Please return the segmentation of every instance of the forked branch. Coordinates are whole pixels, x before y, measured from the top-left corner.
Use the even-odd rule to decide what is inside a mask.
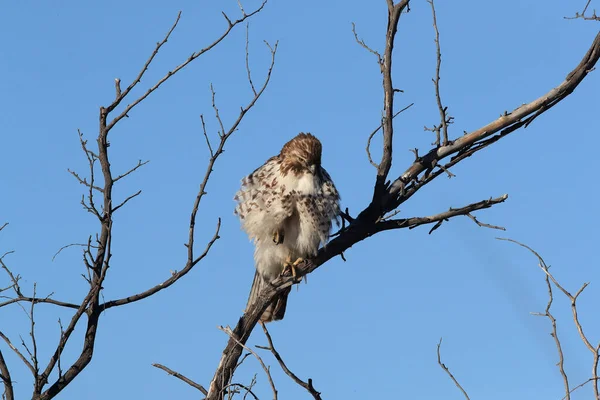
[[[543,258],[534,250],[528,246],[515,240],[506,238],[498,238],[496,239],[512,242],[528,250],[538,258],[539,266],[545,274],[545,279],[548,290],[549,299],[546,309],[544,313],[535,313],[534,315],[546,316],[551,321],[552,329],[552,333],[559,356],[558,366],[562,377],[565,391],[565,399],[569,400],[572,391],[588,383],[593,383],[594,394],[596,399],[600,399],[598,368],[600,357],[600,342],[597,346],[593,346],[584,331],[578,315],[577,304],[578,297],[590,283],[584,283],[578,291],[573,295],[562,286],[549,270],[550,268],[545,262]],[[592,377],[582,384],[571,390],[568,378],[564,368],[564,358],[561,343],[557,334],[556,320],[549,311],[554,300],[551,282],[557,288],[570,300],[573,320],[581,339],[585,346],[592,354]]]

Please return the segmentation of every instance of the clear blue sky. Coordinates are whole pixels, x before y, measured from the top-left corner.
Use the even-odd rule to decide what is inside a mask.
[[[506,233],[480,228],[467,218],[456,218],[429,236],[427,228],[386,232],[358,244],[346,253],[346,264],[338,257],[317,270],[291,295],[285,320],[269,325],[276,344],[290,367],[302,378],[311,377],[324,398],[460,398],[460,394],[436,363],[436,343],[443,336],[443,359],[473,398],[562,398],[562,388],[548,320],[528,314],[545,308],[547,298],[543,276],[532,255],[514,245],[494,240],[499,235],[521,240],[541,252],[565,286],[574,291],[585,281],[593,282],[580,299],[581,318],[593,342],[600,340],[596,306],[600,301],[600,273],[595,255],[600,219],[596,210],[599,72],[593,72],[575,93],[524,130],[518,131],[454,169],[455,179],[440,178],[402,206],[402,216],[421,216],[508,193],[508,202],[476,214],[482,221],[507,227]],[[150,365],[160,362],[207,386],[228,337],[215,326],[235,324],[244,307],[253,274],[252,248],[233,213],[233,197],[241,178],[280,150],[281,145],[300,131],[311,131],[324,142],[324,163],[342,195],[343,205],[355,214],[369,202],[375,174],[364,151],[367,136],[381,119],[382,92],[376,59],[354,43],[351,21],[368,44],[382,50],[386,15],[385,1],[306,1],[300,4],[274,0],[250,24],[252,70],[258,82],[270,58],[262,40],[281,43],[270,87],[232,138],[217,165],[199,214],[198,248],[213,234],[217,216],[223,219],[221,237],[207,258],[175,286],[142,302],[107,311],[102,318],[92,364],[58,397],[64,399],[198,398],[195,390]],[[113,100],[115,77],[128,84],[182,9],[182,21],[136,91],[141,94],[170,68],[215,39],[226,27],[220,11],[238,16],[236,1],[64,2],[3,2],[0,8],[0,150],[0,222],[11,222],[0,235],[0,251],[17,251],[6,259],[28,290],[37,282],[39,294],[78,303],[86,290],[79,248],[66,249],[52,263],[52,256],[62,245],[83,241],[95,231],[94,218],[79,205],[84,189],[67,172],[67,167],[84,173],[87,165],[78,143],[77,128],[93,142],[97,133],[98,107]],[[208,157],[198,115],[205,113],[213,140],[218,129],[211,113],[209,84],[213,82],[224,121],[227,125],[251,96],[244,70],[245,27],[240,26],[217,48],[189,66],[133,112],[110,135],[114,171],[124,171],[141,159],[151,162],[115,189],[120,200],[141,188],[144,193],[115,216],[113,260],[103,295],[107,300],[140,292],[163,280],[184,265],[188,217]],[[438,1],[438,17],[443,51],[442,96],[456,122],[450,129],[453,137],[477,128],[558,85],[586,51],[599,25],[562,19],[582,9],[585,1],[454,2]],[[433,136],[422,129],[439,121],[431,82],[435,64],[431,11],[425,0],[413,0],[410,13],[401,18],[394,61],[394,84],[405,91],[397,97],[397,106],[416,105],[396,120],[395,155],[391,176],[400,174],[411,162],[410,148],[428,149]],[[557,295],[555,311],[573,385],[588,378],[592,359],[575,333],[566,299]],[[41,359],[46,362],[59,337],[58,317],[66,321],[71,313],[40,304],[36,320]],[[27,340],[29,324],[21,308],[0,309],[0,326],[17,344],[19,333]],[[29,397],[32,385],[29,373],[4,344],[0,345],[11,367],[18,399]],[[282,399],[307,398],[282,372],[267,353]],[[269,388],[257,362],[249,359],[237,378],[244,383],[257,371],[262,398],[269,398]],[[62,360],[65,366],[78,353],[81,340],[72,340]],[[266,345],[262,332],[255,332],[248,343]],[[578,398],[589,398],[591,387],[582,390]],[[260,2],[247,0],[244,4],[248,11]]]

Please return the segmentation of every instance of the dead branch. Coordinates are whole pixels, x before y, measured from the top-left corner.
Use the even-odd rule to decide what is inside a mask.
[[[17,295],[21,297],[22,293],[19,284],[20,276],[18,275],[15,276],[10,270],[4,261],[4,257],[5,257],[10,254],[14,253],[14,251],[8,251],[3,254],[0,258],[0,267],[8,274],[9,278],[12,283],[11,287]]]
[[[144,94],[125,107],[125,109],[109,123],[106,126],[106,130],[109,131],[113,128],[115,124],[128,114],[132,109],[145,99],[171,77],[185,67],[190,63],[219,44],[231,31],[235,26],[245,21],[245,20],[262,11],[268,0],[264,0],[259,8],[249,14],[243,13],[242,17],[232,22],[223,12],[223,14],[228,23],[228,27],[222,35],[206,47],[190,55],[188,59],[170,71],[153,86],[147,90]],[[154,51],[136,78],[122,94],[110,105],[106,109],[107,114],[114,110],[129,93],[140,81],[142,77],[161,47],[165,44],[178,23],[181,15],[181,11],[177,17],[175,22],[162,41],[158,43]]]
[[[171,274],[170,278],[143,292],[123,298],[114,300],[107,301],[100,305],[101,310],[103,311],[110,308],[127,304],[141,300],[169,287],[185,275],[200,261],[206,256],[215,242],[220,238],[219,233],[221,225],[221,220],[219,217],[217,224],[215,233],[211,239],[207,244],[205,249],[201,255],[191,263],[188,262],[182,270]]]
[[[26,302],[33,303],[31,302],[40,303],[45,303],[73,309],[78,309],[79,305],[72,303],[64,302],[60,301],[47,297],[43,298],[35,297],[21,296],[17,297],[0,303],[0,308],[12,304],[20,302]]]
[[[209,394],[208,393],[206,389],[201,385],[195,382],[183,375],[161,364],[155,363],[151,365],[162,370],[166,372],[170,375],[175,377],[183,381],[189,385],[195,388],[201,392],[205,395]]]
[[[379,168],[379,164],[375,163],[372,158],[371,156],[370,149],[371,142],[374,136],[383,126],[383,120],[382,122],[369,136],[367,142],[366,150],[369,161],[377,170]],[[414,103],[412,103],[407,106],[396,112],[392,117],[392,119],[394,118],[414,105]]]
[[[314,387],[311,379],[309,378],[307,382],[303,381],[294,374],[287,366],[280,355],[275,348],[270,334],[264,323],[260,323],[261,326],[269,343],[269,347],[257,346],[256,347],[270,351],[274,356],[279,363],[283,371],[296,383],[308,391],[315,400],[321,400],[320,392],[317,391]]]
[[[134,172],[141,167],[149,163],[149,160],[142,162],[142,160],[138,160],[138,164],[129,170],[113,179],[115,183],[116,182]]]
[[[383,151],[381,160],[379,164],[374,192],[373,199],[369,208],[372,209],[371,219],[375,220],[380,213],[381,207],[380,201],[385,189],[387,177],[392,164],[393,122],[394,96],[395,92],[392,81],[392,56],[397,28],[401,13],[408,6],[409,0],[403,0],[394,5],[392,0],[388,0],[388,21],[384,53],[382,67],[384,95],[383,105],[384,103],[383,128]]]
[[[273,395],[274,400],[277,400],[278,396],[278,393],[275,386],[274,382],[270,373],[270,368],[266,366],[266,365],[262,359],[258,354],[241,342],[236,338],[234,332],[228,327],[224,327],[220,326],[219,329],[224,332],[229,336],[231,340],[235,341],[241,347],[253,355],[259,362],[266,375],[272,389]],[[211,384],[212,387],[212,381]]]
[[[438,363],[443,370],[447,373],[454,383],[461,391],[467,400],[470,400],[468,394],[453,375],[444,363],[443,362],[442,364],[440,351],[442,342],[442,338],[440,338],[440,340],[437,346],[437,357]]]
[[[252,80],[250,67],[249,62],[249,23],[247,23],[246,26],[246,36],[245,59],[247,74],[247,78],[253,93],[255,97],[257,94],[254,84]]]
[[[491,229],[495,229],[499,230],[506,231],[506,228],[499,226],[483,223],[479,221],[476,217],[469,213],[469,214],[466,215],[472,220],[479,226],[482,227],[486,227]]]
[[[433,25],[435,33],[436,57],[436,67],[435,78],[432,80],[434,84],[437,104],[440,116],[440,124],[429,130],[434,131],[436,135],[436,139],[433,145],[438,146],[442,145],[445,146],[448,144],[448,125],[452,122],[453,118],[447,115],[447,107],[444,107],[441,99],[439,83],[440,79],[441,57],[441,51],[439,37],[440,37],[437,23],[436,10],[435,12],[434,0],[427,0],[431,6],[432,12]],[[444,141],[440,142],[440,130]]]
[[[447,145],[432,149],[418,162],[414,162],[404,173],[391,184],[383,201],[385,211],[391,211],[414,195],[419,189],[439,175],[434,173],[428,178],[419,183],[418,176],[429,168],[428,167],[449,156],[456,154],[444,167],[448,168],[452,166],[510,133],[530,123],[536,118],[570,95],[594,67],[600,57],[600,33],[598,33],[587,52],[577,67],[569,73],[562,83],[534,101],[524,104],[486,125],[462,136]]]
[[[553,300],[553,294],[550,282],[564,294],[570,300],[573,319],[579,335],[586,348],[593,354],[592,369],[592,376],[589,380],[593,383],[595,398],[600,399],[598,383],[598,366],[600,358],[600,343],[596,346],[592,345],[585,333],[579,319],[578,314],[576,301],[579,296],[588,285],[590,283],[584,283],[574,296],[562,286],[549,271],[549,267],[538,253],[528,246],[512,239],[504,238],[498,238],[496,239],[512,242],[528,250],[538,258],[539,266],[545,274],[546,281],[549,295],[549,300],[545,313],[538,313],[535,315],[547,316],[550,320],[553,327],[552,335],[555,341],[559,355],[559,368],[562,376],[566,394],[565,398],[570,400],[570,394],[568,378],[564,370],[564,365],[562,349],[556,330],[556,321],[549,311]]]
[[[578,389],[582,388],[583,387],[587,384],[591,382],[597,381],[597,379],[591,378],[590,378],[578,385],[572,389],[571,389],[569,393],[572,393]],[[567,398],[566,396],[562,398],[562,400],[566,400]]]
[[[53,398],[63,389],[88,365],[92,358],[98,324],[101,312],[107,308],[124,304],[144,298],[169,286],[184,275],[206,255],[212,245],[218,238],[219,222],[215,236],[208,244],[204,252],[195,258],[193,254],[193,222],[192,223],[188,251],[191,257],[183,271],[175,274],[161,285],[132,297],[101,304],[100,299],[102,286],[110,267],[112,236],[113,214],[142,192],[139,191],[128,197],[119,204],[113,205],[113,185],[147,163],[140,160],[135,166],[124,173],[115,177],[112,172],[108,149],[110,145],[108,135],[112,128],[134,108],[175,74],[194,60],[220,43],[234,27],[262,10],[268,0],[264,0],[260,7],[251,13],[246,13],[242,8],[242,16],[233,22],[225,15],[228,25],[224,33],[208,46],[194,53],[182,63],[170,71],[143,94],[129,104],[116,117],[110,117],[113,112],[141,80],[162,47],[168,40],[175,29],[181,17],[181,12],[162,40],[157,45],[134,80],[122,91],[120,79],[115,80],[115,100],[107,106],[100,108],[100,124],[97,139],[97,151],[92,151],[80,130],[79,135],[81,147],[88,161],[89,177],[83,177],[78,173],[70,171],[73,176],[88,189],[87,194],[82,197],[82,206],[96,216],[100,226],[93,247],[90,238],[82,254],[88,275],[86,279],[90,286],[89,292],[80,304],[65,303],[48,298],[40,299],[35,294],[31,297],[23,295],[19,286],[19,276],[13,275],[0,257],[1,264],[10,277],[16,297],[1,303],[0,307],[15,303],[31,302],[31,327],[30,332],[33,342],[31,349],[26,348],[32,360],[26,363],[34,375],[34,389],[33,398],[37,400],[47,400]],[[77,310],[64,330],[61,322],[61,337],[47,365],[40,374],[38,369],[37,350],[34,327],[35,323],[33,311],[38,303],[49,303]],[[74,362],[63,371],[60,356],[84,313],[87,317],[82,349]],[[240,114],[232,126],[230,134],[237,128],[244,116],[254,105],[266,87],[270,77],[276,49],[271,49],[272,63],[262,90],[256,93],[251,102],[241,110]],[[210,173],[208,172],[201,186],[200,193],[193,210],[193,220],[199,205],[199,200],[205,193],[205,189]],[[217,157],[223,151],[224,139],[209,163],[209,171],[211,171]],[[96,163],[100,164],[102,176],[102,185],[96,184],[95,173]],[[49,382],[50,377],[58,364],[58,378],[53,382]],[[95,193],[101,195],[101,207],[96,205]],[[6,342],[13,348],[7,337],[3,335]]]
[[[3,397],[7,400],[14,400],[14,389],[12,384],[12,380],[9,369],[3,356],[2,352],[0,350],[0,378],[3,382],[4,390]]]
[[[378,64],[382,69],[383,62],[382,58],[379,52],[378,52],[374,50],[365,43],[363,39],[360,39],[356,31],[356,27],[354,22],[352,22],[352,31],[354,35],[356,42],[362,47],[377,57],[378,63]]]
[[[394,90],[391,78],[391,57],[398,21],[402,10],[408,5],[408,1],[402,1],[395,5],[392,0],[388,0],[388,23],[386,37],[386,46],[383,58],[384,93],[383,154],[378,169],[373,198],[368,207],[364,209],[352,223],[318,252],[317,256],[298,265],[296,269],[298,279],[309,273],[330,259],[341,254],[351,246],[380,231],[402,227],[408,227],[417,222],[421,224],[435,222],[427,218],[408,221],[385,221],[375,222],[407,200],[419,189],[444,171],[439,169],[420,181],[418,175],[437,165],[439,161],[451,155],[457,155],[443,166],[446,169],[498,140],[502,137],[526,125],[566,97],[579,85],[596,63],[600,55],[600,32],[595,38],[590,48],[576,68],[569,74],[564,82],[545,95],[506,114],[489,124],[463,136],[447,145],[432,149],[424,156],[417,160],[398,178],[389,185],[386,181],[391,166],[393,129],[392,123]],[[245,343],[262,313],[273,298],[294,283],[294,279],[284,276],[273,282],[274,287],[267,287],[239,320],[233,331],[238,341],[229,340],[226,346],[209,388],[208,400],[218,400],[224,383],[230,381],[232,369],[241,355],[242,349],[237,342]],[[438,227],[444,219],[437,219]]]
[[[63,246],[53,255],[52,260],[53,262],[57,256],[64,250],[71,247],[76,246],[86,247],[88,246],[92,247],[97,248],[97,247],[91,245],[91,243],[73,243]]]
[[[596,10],[594,9],[591,16],[585,14],[592,0],[588,0],[582,12],[580,12],[582,13],[576,12],[575,16],[571,17],[563,17],[566,19],[580,19],[587,20],[600,21],[600,16],[596,16]]]
[[[383,220],[375,225],[374,229],[374,233],[392,229],[396,229],[407,228],[412,229],[418,226],[433,223],[439,223],[441,226],[441,222],[448,220],[453,217],[458,216],[469,216],[471,212],[478,210],[489,208],[496,204],[504,202],[509,197],[506,194],[494,199],[485,200],[462,207],[458,208],[451,208],[445,212],[426,217],[416,217],[401,219]],[[482,224],[479,226],[490,227],[496,229],[501,229],[501,227],[496,227],[492,225]],[[438,227],[435,227],[429,232],[431,233]]]
[[[142,192],[140,189],[139,191],[129,196],[122,202],[114,208],[113,208],[112,212],[114,213],[115,212],[127,203],[127,202],[141,194]]]
[[[209,160],[203,180],[200,185],[192,210],[190,217],[188,241],[186,244],[188,251],[188,259],[183,269],[173,274],[170,278],[143,292],[124,298],[108,301],[100,306],[102,310],[121,305],[141,300],[170,286],[186,274],[199,262],[207,255],[211,247],[219,238],[219,233],[221,221],[219,217],[216,231],[212,239],[208,242],[204,251],[199,256],[195,257],[194,252],[194,241],[196,217],[201,201],[206,192],[206,187],[213,171],[215,163],[224,150],[226,142],[237,129],[245,116],[254,106],[265,90],[270,80],[275,61],[275,57],[277,49],[277,42],[273,48],[267,44],[271,53],[271,63],[262,86],[258,92],[246,106],[241,108],[237,118],[226,132],[224,129],[222,121],[219,121],[221,127],[220,142],[214,153],[207,136],[205,135],[211,156]],[[213,104],[217,111],[218,109],[214,101],[215,93],[211,84],[211,89]]]
[[[26,357],[14,346],[10,340],[4,333],[0,331],[0,338],[1,338],[6,342],[8,346],[19,358],[24,363],[34,376],[35,378],[36,374],[36,371],[32,364],[28,361]]]

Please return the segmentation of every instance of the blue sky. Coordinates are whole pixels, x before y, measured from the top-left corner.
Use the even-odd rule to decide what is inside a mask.
[[[295,374],[312,379],[324,398],[460,398],[460,394],[436,363],[436,344],[443,337],[442,358],[473,398],[562,398],[562,387],[548,321],[528,313],[545,309],[547,298],[543,276],[529,252],[493,238],[506,235],[538,249],[565,287],[575,292],[583,282],[593,282],[578,301],[583,322],[593,344],[600,340],[600,329],[594,305],[600,301],[600,274],[595,256],[600,218],[595,209],[597,157],[598,72],[593,72],[572,95],[535,122],[454,168],[455,179],[440,178],[402,206],[401,216],[421,216],[508,193],[509,201],[476,214],[482,221],[507,227],[507,233],[480,228],[467,218],[456,218],[429,236],[427,227],[382,233],[356,245],[346,253],[347,263],[336,257],[307,278],[309,283],[292,292],[285,320],[269,326],[276,345]],[[374,57],[355,44],[350,25],[355,21],[359,35],[373,47],[382,50],[386,20],[385,2],[306,0],[302,5],[273,0],[250,23],[250,58],[255,81],[264,75],[270,56],[261,40],[280,43],[271,85],[227,145],[218,162],[199,213],[198,248],[212,236],[218,216],[223,219],[221,237],[205,260],[174,286],[142,302],[107,311],[102,318],[92,364],[58,397],[64,399],[196,398],[196,391],[150,365],[160,362],[207,386],[228,338],[216,326],[234,325],[244,308],[253,274],[252,248],[233,213],[233,197],[241,178],[278,152],[282,144],[301,131],[312,131],[324,144],[323,160],[352,215],[369,202],[375,175],[364,151],[367,136],[379,122],[382,105],[381,78]],[[138,95],[193,52],[212,42],[226,28],[221,9],[236,17],[236,1],[117,2],[3,2],[0,11],[0,124],[4,133],[0,137],[0,222],[11,223],[0,235],[0,251],[15,250],[5,261],[22,276],[24,289],[37,282],[38,293],[77,303],[86,291],[80,250],[71,247],[51,261],[60,246],[85,240],[97,227],[79,203],[84,190],[67,172],[67,167],[85,173],[86,161],[78,143],[77,128],[93,143],[97,130],[98,108],[114,99],[114,78],[129,83],[181,10],[182,21],[133,95]],[[228,125],[251,96],[244,69],[245,29],[241,25],[222,44],[186,68],[135,110],[110,133],[113,171],[125,171],[140,159],[151,162],[118,186],[114,195],[122,199],[140,189],[144,192],[115,216],[112,266],[103,293],[106,300],[141,292],[184,266],[188,216],[208,158],[199,118],[204,113],[214,141],[217,126],[212,116],[209,85],[213,83],[224,122]],[[586,2],[522,0],[499,4],[472,0],[448,3],[440,0],[437,9],[443,56],[441,91],[455,122],[449,130],[454,137],[477,128],[558,85],[582,57],[597,32],[597,23],[564,20]],[[435,55],[430,7],[425,0],[411,2],[411,12],[401,18],[394,61],[394,84],[405,92],[397,96],[396,107],[416,104],[395,121],[395,155],[391,176],[398,175],[412,162],[411,148],[428,149],[433,136],[422,129],[439,121],[432,83]],[[557,295],[556,312],[567,368],[573,386],[589,378],[591,357],[575,333],[567,300]],[[36,326],[41,357],[46,362],[59,337],[58,317],[66,322],[71,314],[49,305],[39,305]],[[0,329],[17,342],[19,333],[27,340],[29,324],[21,308],[0,309]],[[17,398],[28,398],[32,385],[28,370],[2,345],[16,384]],[[306,394],[278,370],[275,360],[266,354],[282,398],[308,398]],[[263,398],[269,398],[269,388],[258,364],[249,358],[237,378],[246,383],[256,371]],[[63,365],[76,356],[82,341],[75,339],[66,350]],[[255,332],[248,343],[266,345],[262,332]],[[575,398],[590,398],[590,387],[582,389]],[[260,2],[245,1],[247,11]]]

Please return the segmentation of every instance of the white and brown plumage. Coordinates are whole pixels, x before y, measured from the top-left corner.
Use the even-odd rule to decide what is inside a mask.
[[[243,229],[255,244],[254,256],[256,268],[256,272],[248,301],[248,306],[254,302],[262,286],[275,280],[286,267],[290,267],[295,275],[294,266],[303,259],[315,255],[320,245],[326,243],[329,237],[332,222],[339,215],[339,195],[329,175],[321,165],[322,146],[319,140],[311,134],[301,133],[284,145],[279,155],[272,157],[263,165],[242,180],[242,187],[234,198],[238,203],[235,212],[240,218]],[[289,289],[280,294],[269,306],[260,319],[265,322],[282,319],[284,315]]]

